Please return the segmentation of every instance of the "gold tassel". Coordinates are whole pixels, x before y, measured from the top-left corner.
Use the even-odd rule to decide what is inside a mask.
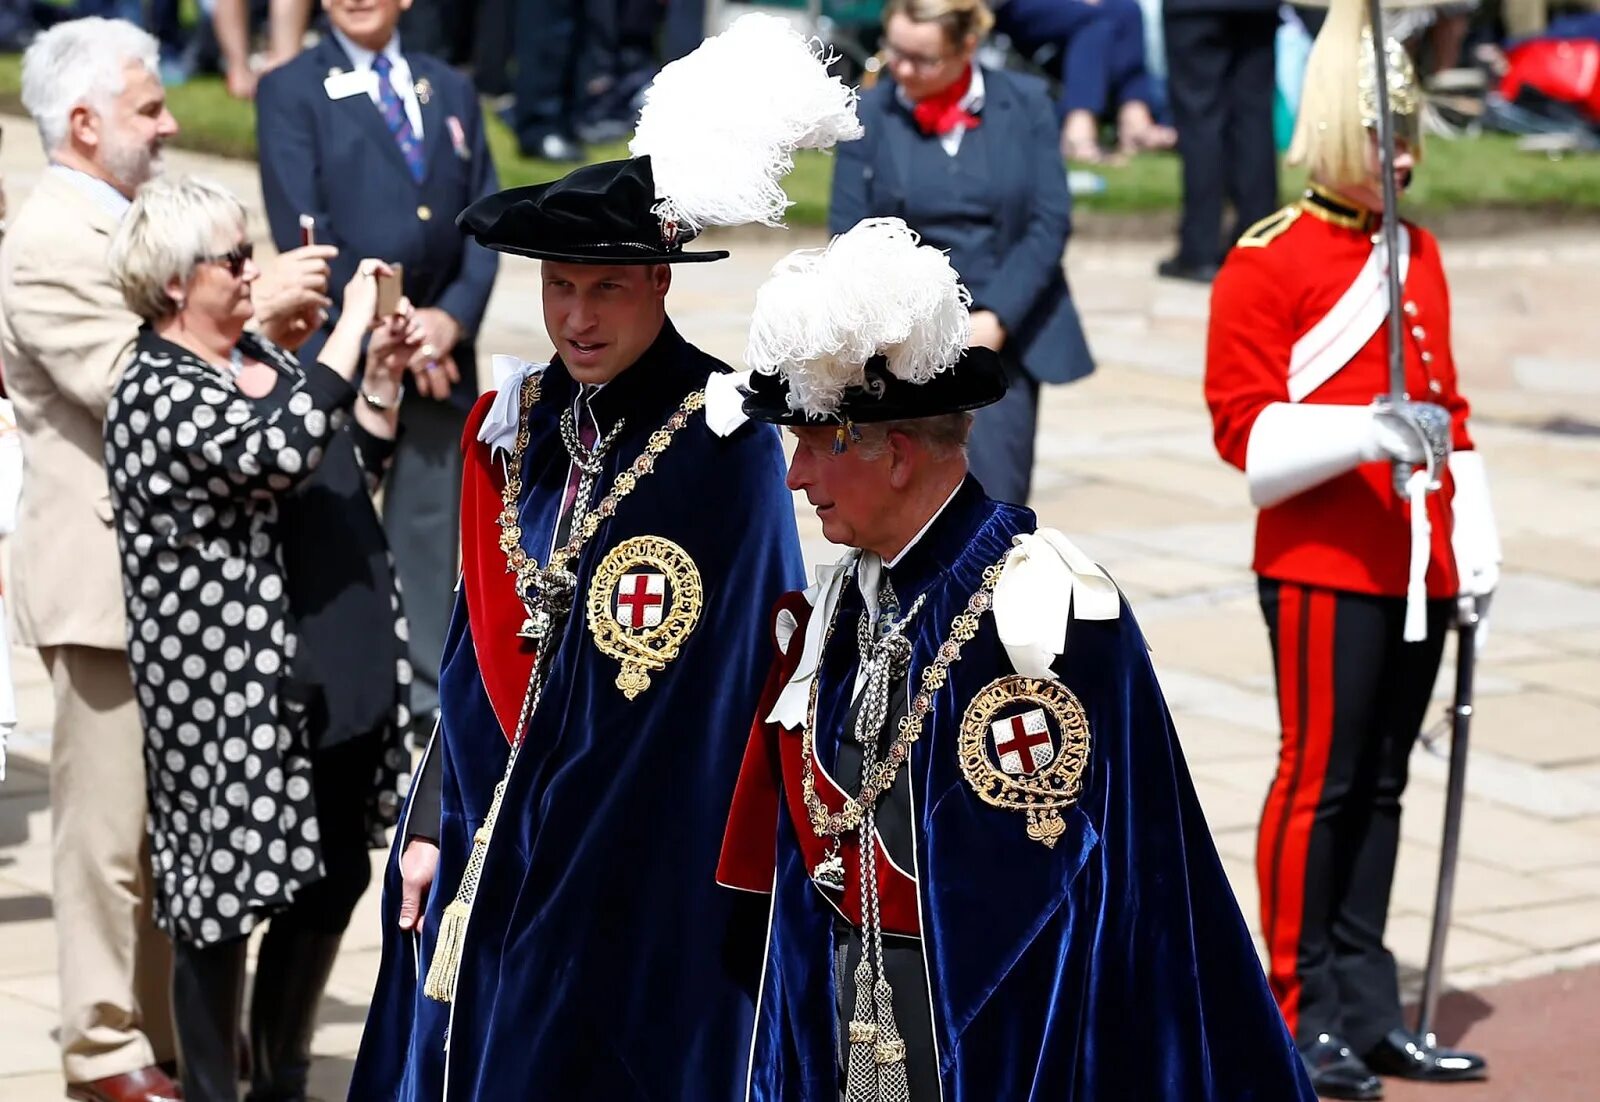
[[[468,902],[457,897],[445,909],[424,986],[424,993],[428,998],[447,1003],[453,1001],[458,980],[465,932],[471,908]]]

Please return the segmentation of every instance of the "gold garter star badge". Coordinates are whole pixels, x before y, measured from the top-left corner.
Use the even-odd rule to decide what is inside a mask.
[[[1058,681],[1016,675],[994,680],[978,693],[964,713],[957,750],[963,775],[979,798],[992,806],[1026,812],[1028,837],[1052,848],[1066,828],[1059,811],[1075,804],[1080,796],[1089,756],[1090,734],[1086,713],[1076,696]]]
[[[683,548],[663,537],[639,536],[624,541],[608,553],[596,569],[588,595],[587,614],[591,633],[598,650],[622,664],[615,684],[630,701],[650,687],[650,671],[660,671],[674,659],[697,623],[703,604],[703,587],[698,569]]]

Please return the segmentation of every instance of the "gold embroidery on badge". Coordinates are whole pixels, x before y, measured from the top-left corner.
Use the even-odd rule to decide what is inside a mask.
[[[598,650],[622,664],[615,684],[630,701],[651,686],[650,671],[661,671],[674,659],[697,623],[703,604],[703,589],[698,569],[683,548],[663,537],[643,536],[626,539],[607,554],[593,574],[586,610],[591,633]]]
[[[964,713],[958,749],[962,773],[979,798],[992,806],[1026,812],[1028,837],[1052,848],[1066,829],[1059,810],[1075,805],[1081,793],[1090,747],[1090,733],[1086,713],[1076,696],[1058,681],[1015,675],[994,680],[976,695]]]

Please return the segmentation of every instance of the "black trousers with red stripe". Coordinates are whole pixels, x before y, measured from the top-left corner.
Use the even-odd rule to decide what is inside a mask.
[[[1259,594],[1274,652],[1282,736],[1278,769],[1266,802],[1258,838],[1257,871],[1271,984],[1296,1043],[1307,1044],[1323,1033],[1341,1035],[1361,1054],[1401,1023],[1396,961],[1383,942],[1399,839],[1401,797],[1407,783],[1409,755],[1425,716],[1451,615],[1450,601],[1429,601],[1429,638],[1417,644],[1403,641],[1404,600],[1259,579]]]

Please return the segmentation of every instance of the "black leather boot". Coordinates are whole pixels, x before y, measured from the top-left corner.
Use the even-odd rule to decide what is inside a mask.
[[[1401,1028],[1390,1031],[1365,1057],[1367,1063],[1377,1074],[1422,1081],[1443,1082],[1456,1082],[1480,1080],[1487,1077],[1486,1062],[1477,1054],[1427,1044],[1417,1035]]]
[[[269,926],[259,951],[250,1015],[250,1038],[252,1057],[252,1077],[247,1102],[305,1102],[312,1041],[319,1002],[334,964],[341,936],[295,928],[276,923]]]
[[[246,939],[240,938],[206,948],[175,942],[173,981],[173,1013],[178,1045],[181,1083],[185,1102],[237,1102],[239,1016],[244,982]]]
[[[1319,1097],[1369,1102],[1382,1098],[1382,1083],[1339,1036],[1324,1033],[1308,1044],[1300,1045],[1299,1051],[1313,1085]]]

